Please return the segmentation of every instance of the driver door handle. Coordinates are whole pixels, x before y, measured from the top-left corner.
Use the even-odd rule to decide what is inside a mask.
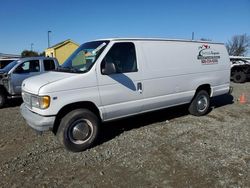
[[[143,83],[139,82],[137,84],[137,89],[141,94],[142,92],[142,84]]]

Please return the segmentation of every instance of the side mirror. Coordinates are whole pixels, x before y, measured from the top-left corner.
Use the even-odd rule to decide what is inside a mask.
[[[110,63],[105,62],[104,64],[104,68],[102,69],[102,73],[106,75],[108,75],[116,73],[116,68],[114,64],[115,63],[109,62]]]

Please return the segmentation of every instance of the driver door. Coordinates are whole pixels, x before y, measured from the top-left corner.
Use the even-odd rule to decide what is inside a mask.
[[[104,112],[103,116],[104,120],[109,120],[127,116],[139,113],[142,109],[143,104],[142,103],[143,96],[142,89],[141,77],[142,73],[139,67],[138,62],[138,58],[136,54],[136,48],[134,43],[130,42],[120,42],[114,44],[106,55],[103,59],[99,68],[101,73],[97,74],[99,91],[102,104],[102,111]],[[115,68],[113,72],[105,73],[105,67],[107,70],[107,63],[111,63]]]

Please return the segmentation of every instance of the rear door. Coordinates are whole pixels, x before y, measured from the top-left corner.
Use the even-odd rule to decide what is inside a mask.
[[[109,120],[134,114],[141,112],[142,108],[142,103],[143,95],[142,91],[141,74],[141,69],[136,51],[136,45],[131,42],[117,42],[119,43],[114,43],[103,59],[99,68],[99,74],[97,74],[100,96],[102,104],[102,110],[104,113],[104,120]],[[115,66],[116,72],[108,75],[105,75],[102,71],[104,68],[105,62],[112,62]]]
[[[19,65],[12,74],[10,82],[11,85],[13,86],[14,94],[20,94],[21,92],[21,85],[24,79],[40,74],[41,67],[40,62],[39,60],[28,60],[30,61],[26,61]]]

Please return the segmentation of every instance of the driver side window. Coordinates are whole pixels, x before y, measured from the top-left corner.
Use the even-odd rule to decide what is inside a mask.
[[[104,70],[106,65],[109,64],[113,64],[115,68],[115,73],[122,73],[137,72],[137,65],[135,48],[134,44],[130,42],[124,42],[120,43],[116,43],[114,44],[106,55],[101,64],[101,70]]]

